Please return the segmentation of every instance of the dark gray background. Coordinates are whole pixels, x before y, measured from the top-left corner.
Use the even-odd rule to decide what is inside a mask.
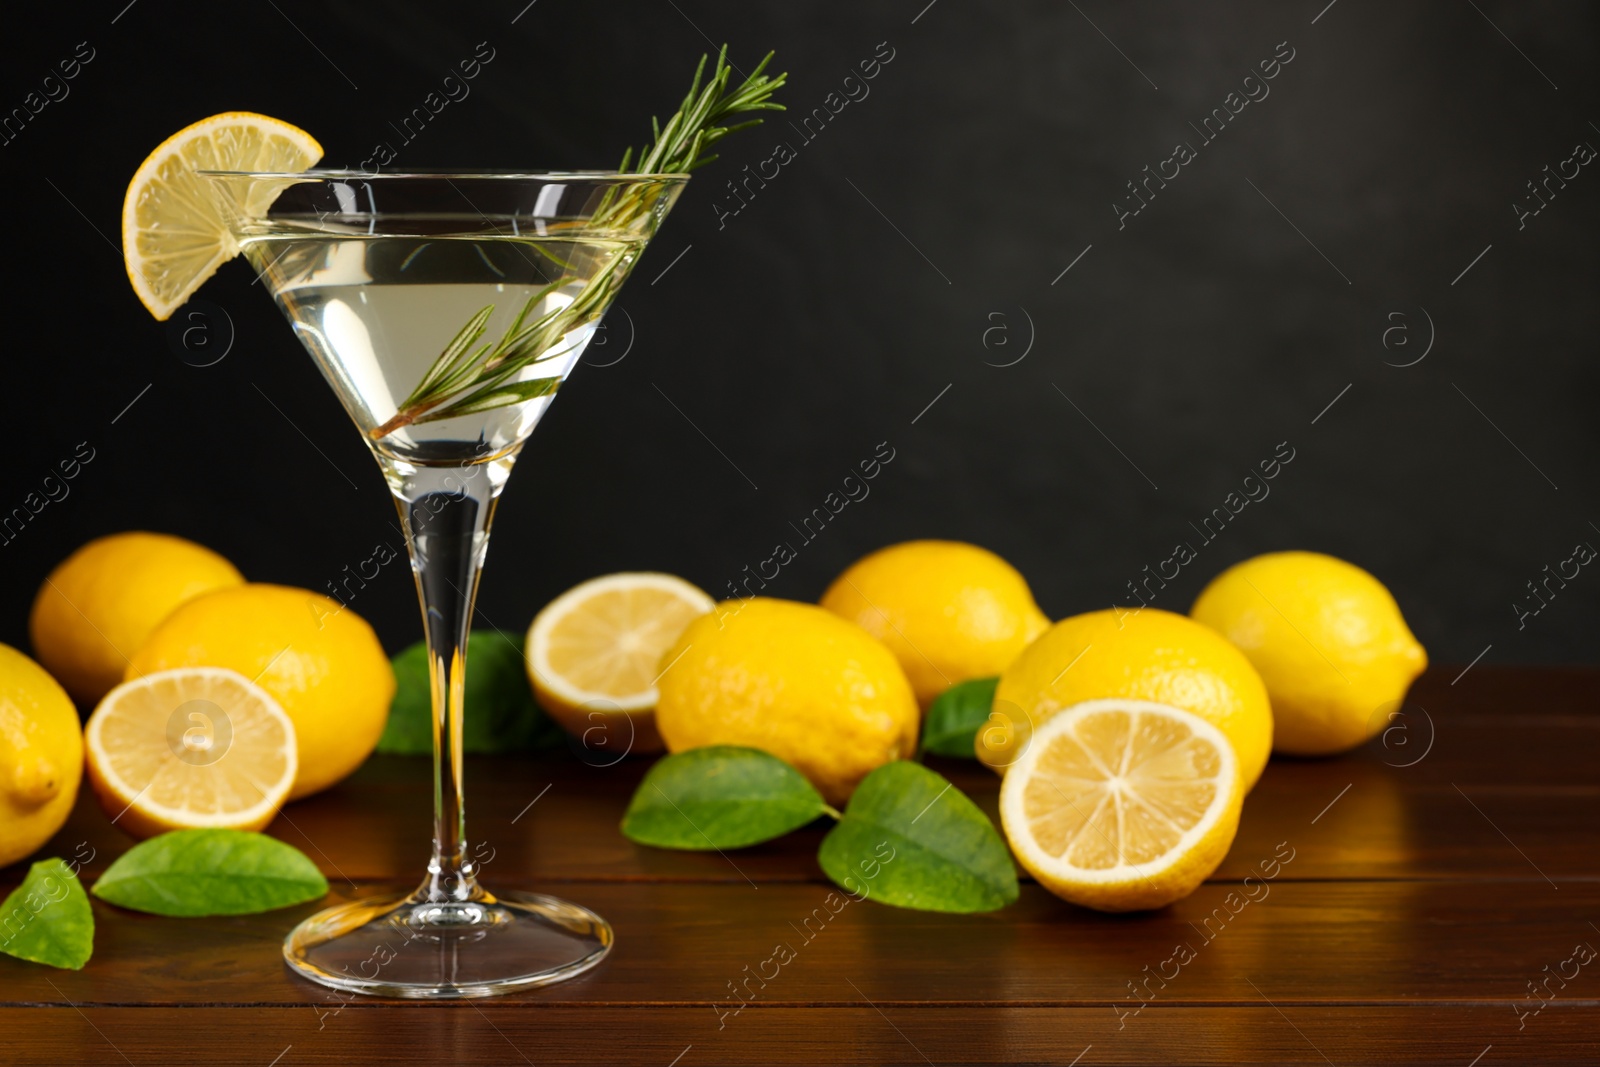
[[[96,452],[70,489],[1,549],[0,640],[25,646],[26,610],[47,569],[88,537],[132,527],[174,531],[223,551],[251,578],[320,588],[397,537],[385,488],[354,429],[245,266],[233,263],[200,294],[229,317],[236,337],[226,359],[203,369],[139,308],[116,247],[125,182],[151,147],[188,122],[225,109],[259,110],[307,127],[328,148],[327,165],[355,165],[484,41],[496,56],[397,158],[398,167],[605,168],[676,105],[698,54],[727,39],[741,67],[775,47],[791,114],[729,142],[723,161],[694,182],[630,284],[613,321],[525,451],[500,511],[480,608],[487,623],[520,630],[547,599],[578,580],[613,569],[669,569],[716,593],[787,540],[800,552],[767,591],[808,600],[860,553],[906,537],[968,538],[1021,567],[1052,617],[1131,600],[1124,586],[1188,539],[1201,552],[1155,603],[1180,611],[1221,567],[1263,550],[1312,547],[1361,563],[1390,585],[1435,661],[1594,661],[1600,575],[1590,566],[1521,630],[1512,603],[1580,541],[1596,543],[1595,241],[1600,168],[1591,164],[1521,231],[1511,204],[1581,141],[1595,145],[1596,8],[1585,4],[1352,0],[1241,4],[979,3],[760,4],[678,0],[631,4],[191,3],[113,1],[8,12],[0,104],[11,109],[85,39],[96,58],[0,152],[8,204],[6,395],[18,433],[0,479],[0,508],[14,508],[83,440]],[[1111,205],[1146,164],[1155,165],[1285,40],[1296,57],[1197,159],[1120,232]],[[397,560],[351,602],[394,650],[421,635],[409,573]],[[1190,529],[1285,440],[1296,458],[1209,546]],[[810,544],[791,529],[885,440],[895,460]],[[782,121],[820,105],[883,41],[895,58],[808,144]],[[799,156],[723,229],[713,205],[741,166],[766,158],[781,139]]]

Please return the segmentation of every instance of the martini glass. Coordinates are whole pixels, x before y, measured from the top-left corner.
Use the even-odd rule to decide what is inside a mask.
[[[605,919],[579,905],[538,893],[488,890],[481,886],[465,839],[462,750],[466,640],[495,505],[523,445],[598,328],[601,318],[687,180],[686,175],[623,175],[602,172],[382,174],[312,171],[290,174],[203,172],[242,250],[349,413],[384,473],[401,517],[422,607],[432,690],[435,812],[432,857],[417,889],[353,901],[314,914],[289,933],[282,948],[289,966],[309,979],[347,991],[413,998],[487,997],[564,980],[594,967],[608,953],[614,937]]]

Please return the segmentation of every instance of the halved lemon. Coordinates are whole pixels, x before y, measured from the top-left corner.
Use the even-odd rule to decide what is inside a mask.
[[[1061,711],[1035,732],[1026,750],[1008,770],[1002,786],[1000,808],[1003,826],[1018,861],[1048,890],[1068,901],[1107,912],[1159,908],[1191,893],[1215,870],[1227,853],[1237,829],[1243,790],[1234,748],[1219,730],[1195,715],[1169,705],[1127,698],[1087,701]]]
[[[288,796],[298,768],[293,722],[267,692],[236,671],[221,668],[191,667],[153,673],[120,685],[105,696],[88,720],[85,735],[88,777],[102,806],[120,828],[139,838],[172,830],[207,827],[260,830],[270,823]]]
[[[198,170],[300,172],[319,161],[324,149],[306,132],[280,120],[248,112],[230,112],[208,117],[177,132],[155,149],[138,168],[126,191],[122,220],[123,249],[128,276],[141,302],[158,321],[170,317],[219,267],[241,251]],[[280,188],[263,184],[260,196],[274,196]],[[269,204],[244,205],[250,211],[264,210]]]
[[[691,621],[715,608],[713,598],[692,584],[668,573],[626,572],[599,577],[579,584],[549,603],[534,619],[526,640],[526,663],[537,700],[568,732],[612,751],[654,752],[664,748],[655,726],[653,712],[658,699],[657,680],[671,665],[660,661]]]

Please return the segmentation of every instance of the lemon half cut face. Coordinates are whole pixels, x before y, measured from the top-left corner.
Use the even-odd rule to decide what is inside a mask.
[[[1108,699],[1083,702],[1060,712],[1035,732],[1025,750],[1008,771],[1001,792],[1001,820],[1018,861],[1053,893],[1073,902],[1109,912],[1160,907],[1189,894],[1210,875],[1225,856],[1236,833],[1243,790],[1233,746],[1216,727],[1182,709],[1149,701]]]

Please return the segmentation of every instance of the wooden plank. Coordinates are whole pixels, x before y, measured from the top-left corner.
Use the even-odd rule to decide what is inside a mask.
[[[1600,715],[1600,668],[1572,665],[1506,666],[1480,663],[1464,670],[1460,665],[1434,665],[1414,682],[1408,700],[1436,710],[1448,709],[1457,714],[1521,718],[1531,715],[1571,715],[1593,719]]]
[[[1304,863],[1283,877],[1295,879],[1538,877],[1534,865],[1556,880],[1600,875],[1600,860],[1586,835],[1600,822],[1600,786],[1510,787],[1471,781],[1421,786],[1404,781],[1407,772],[1364,761],[1336,760],[1323,763],[1272,763],[1246,804],[1236,845],[1214,877],[1236,881],[1280,840],[1306,844]],[[780,840],[723,856],[644,848],[628,842],[616,828],[627,792],[553,788],[522,818],[478,787],[468,811],[476,855],[503,877],[544,882],[575,880],[743,882],[823,881],[813,857],[829,822]],[[358,778],[333,794],[295,804],[269,831],[309,854],[332,880],[370,880],[420,872],[427,858],[430,818],[425,770],[412,789],[369,788]],[[61,833],[39,855],[95,856],[86,869],[91,880],[134,842],[114,829],[87,795]],[[971,773],[953,777],[994,818],[999,781]],[[0,872],[0,885],[15,885],[25,872],[22,864]],[[487,768],[469,760],[469,776]],[[537,778],[538,763],[523,772]]]
[[[1493,877],[1600,877],[1600,857],[1589,843],[1589,829],[1600,824],[1600,783],[1583,786],[1492,786],[1463,776],[1460,786],[1408,782],[1412,768],[1393,768],[1365,758],[1273,764],[1247,801],[1237,842],[1215,878],[1238,881],[1281,840],[1304,845],[1305,863],[1284,875],[1294,879]],[[537,881],[610,880],[745,882],[823,881],[814,857],[831,820],[765,845],[727,853],[689,853],[640,847],[624,839],[617,827],[633,782],[620,789],[584,788],[567,777],[530,767],[522,771],[535,785],[469,806],[469,823],[485,866]],[[372,878],[422,867],[429,823],[426,795],[360,794],[280,820],[271,831],[315,857],[331,877]],[[997,822],[999,779],[988,772],[947,765],[938,765]],[[556,782],[526,815],[514,801]],[[1599,735],[1587,751],[1600,751]],[[349,843],[336,851],[327,842]]]
[[[1453,688],[1443,671],[1423,676],[1414,709],[1382,738],[1356,753],[1324,760],[1274,760],[1247,802],[1239,839],[1216,878],[1238,880],[1279,841],[1305,842],[1304,859],[1288,879],[1496,877],[1584,878],[1600,874],[1588,836],[1600,821],[1600,771],[1592,760],[1600,742],[1600,671],[1504,669],[1474,671]],[[469,759],[469,826],[480,857],[504,876],[521,881],[620,880],[743,883],[822,881],[814,857],[826,824],[725,857],[642,848],[623,839],[616,826],[649,760],[631,758],[611,767],[591,767],[560,750],[535,757]],[[430,769],[426,758],[379,756],[337,788],[289,806],[269,831],[309,853],[330,878],[347,882],[401,876],[423,869],[430,832]],[[68,823],[41,855],[95,856],[86,868],[91,877],[131,845],[85,792]],[[994,817],[1000,780],[985,768],[960,761],[931,762]],[[24,870],[19,864],[0,873],[0,885],[19,882]],[[1512,693],[1541,693],[1512,706]]]
[[[706,1012],[735,1009],[745,1002],[846,1006],[862,995],[879,1004],[988,1003],[1095,1008],[1256,1003],[1263,992],[1278,1004],[1402,1004],[1420,1001],[1520,1003],[1530,982],[1559,967],[1579,941],[1600,946],[1600,883],[1484,882],[1469,886],[1440,882],[1291,882],[1281,878],[1249,885],[1209,885],[1162,912],[1114,917],[1072,907],[1029,885],[1018,903],[998,913],[968,917],[916,912],[848,899],[818,885],[571,883],[561,890],[609,918],[619,938],[613,955],[597,971],[532,996],[539,1002],[685,1005]],[[63,972],[0,957],[0,1004],[84,1002],[97,1005],[321,1004],[329,992],[288,974],[278,952],[283,935],[310,907],[252,916],[180,921],[125,912],[97,903],[96,957],[82,972]],[[1599,961],[1571,982],[1570,995],[1600,998]],[[794,959],[774,964],[777,946],[787,946]],[[1296,853],[1280,869],[1291,870],[1301,859]]]
[[[1591,764],[1600,729],[1600,672],[1479,668],[1431,672],[1418,683],[1403,733],[1336,760],[1274,761],[1247,804],[1239,838],[1216,879],[1187,900],[1156,914],[1112,917],[1075,909],[1026,884],[1020,903],[992,916],[941,916],[831,899],[813,859],[824,826],[727,857],[636,848],[615,827],[647,760],[588,768],[563,751],[538,758],[471,760],[469,810],[490,885],[548,886],[596,907],[617,925],[618,950],[596,973],[528,996],[472,1004],[419,1005],[341,998],[285,972],[277,949],[285,931],[313,907],[232,919],[166,920],[97,905],[97,955],[85,971],[63,973],[0,957],[1,1047],[40,1062],[352,1062],[380,1056],[474,1062],[722,1063],[1129,1062],[1240,1063],[1593,1061],[1600,1010],[1600,978],[1587,967],[1564,986],[1550,976],[1581,942],[1600,945],[1600,861],[1591,842],[1600,818],[1600,777]],[[377,880],[409,882],[426,857],[429,787],[426,759],[376,758],[340,788],[290,807],[271,830],[321,862],[341,899]],[[130,844],[86,796],[47,854],[94,853],[89,879]],[[943,760],[937,766],[992,814],[999,780],[981,767]],[[1528,985],[1543,979],[1555,997],[1536,1016]],[[18,864],[0,873],[0,886],[21,880]],[[776,943],[794,952],[773,974]]]
[[[585,1064],[709,1067],[758,1063],[816,1065],[1038,1064],[1307,1065],[1346,1063],[1493,1065],[1512,1063],[1594,1062],[1600,1011],[1592,1002],[1548,1009],[1519,1032],[1512,1011],[1501,1005],[1279,1008],[1262,1003],[1236,1008],[1168,1008],[1123,1021],[1104,1009],[987,1007],[977,1010],[869,1005],[858,999],[853,1007],[752,1009],[721,1027],[712,1012],[653,1007],[583,1007],[494,1000],[446,1005],[350,1005],[336,1015],[307,1008],[245,1010],[211,1007],[180,1009],[96,1008],[0,1009],[0,1032],[8,1049],[26,1048],[29,1063],[254,1064],[293,1067],[379,1062],[448,1063],[455,1067]]]

